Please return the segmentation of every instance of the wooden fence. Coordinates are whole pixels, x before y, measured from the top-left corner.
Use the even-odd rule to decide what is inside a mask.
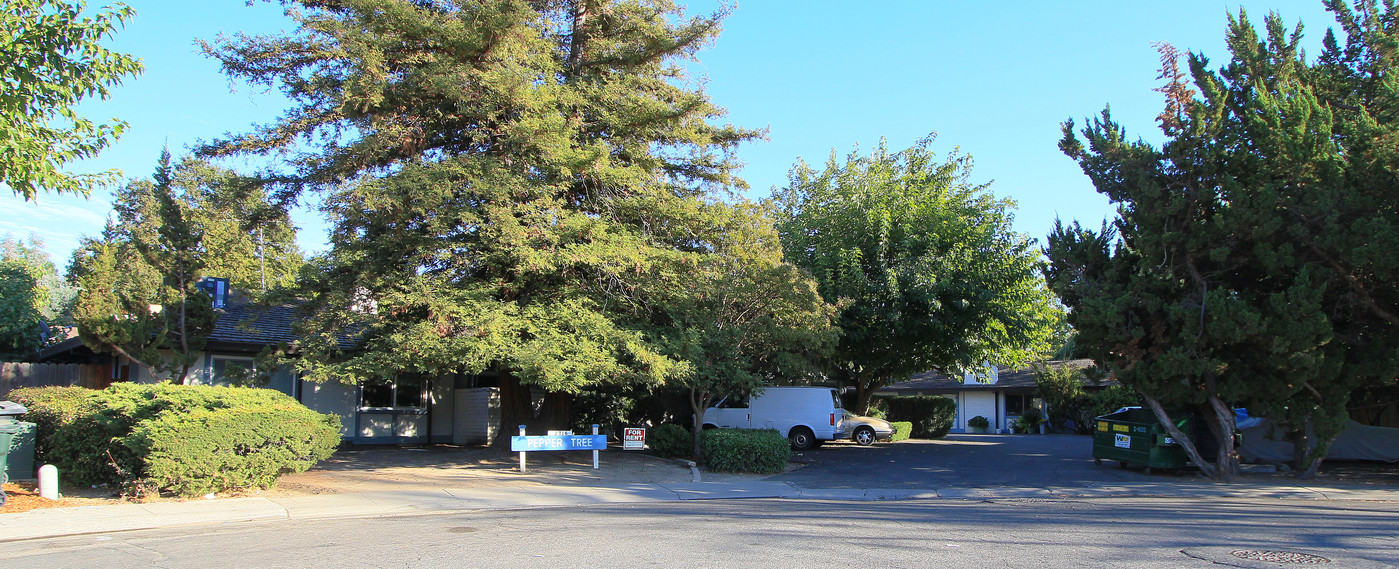
[[[82,386],[97,389],[105,388],[112,383],[112,370],[110,364],[43,364],[4,362],[0,364],[0,400],[5,400],[12,389],[25,387],[60,386]]]

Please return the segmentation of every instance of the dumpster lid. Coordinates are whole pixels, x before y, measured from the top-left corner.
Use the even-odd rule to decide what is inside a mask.
[[[0,416],[14,416],[21,415],[27,412],[27,408],[20,404],[10,401],[0,401]]]

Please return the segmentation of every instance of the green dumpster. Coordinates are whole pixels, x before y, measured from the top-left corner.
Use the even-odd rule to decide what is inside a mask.
[[[34,464],[36,429],[36,425],[32,423],[5,419],[0,419],[0,434],[5,440],[0,442],[0,454],[4,455],[0,460],[0,469],[4,470],[9,480],[24,480],[34,478],[35,474]]]
[[[1093,452],[1095,463],[1100,465],[1104,460],[1117,461],[1124,466],[1130,465],[1144,467],[1148,475],[1152,469],[1166,469],[1179,470],[1187,464],[1187,456],[1184,450],[1158,421],[1150,410],[1139,408],[1128,408],[1115,413],[1098,417],[1094,433]],[[1182,433],[1191,433],[1191,423],[1189,417],[1176,420],[1176,425]]]

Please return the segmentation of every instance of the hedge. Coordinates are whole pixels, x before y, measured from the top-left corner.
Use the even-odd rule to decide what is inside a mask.
[[[317,456],[311,463],[328,457],[339,442],[338,417],[312,412],[290,397],[274,390],[251,388],[119,383],[101,391],[78,388],[39,388],[14,390],[10,396],[32,410],[25,418],[38,424],[37,460],[57,465],[66,481],[79,484],[115,484],[128,488],[166,490],[188,495],[263,485],[261,459],[210,458],[191,447],[176,446],[175,441],[199,439],[189,421],[204,420],[210,428],[221,425],[217,435],[238,444],[207,451],[242,456],[256,448],[285,447],[287,451],[264,456],[298,457],[277,468],[283,472],[304,470],[299,457]],[[235,423],[221,423],[209,414],[229,410],[270,410],[277,418],[266,425],[246,423],[242,432]],[[210,474],[204,465],[214,460],[234,469],[250,469],[245,471]],[[153,476],[151,455],[159,449],[176,467],[161,462]],[[291,439],[280,439],[264,430],[275,426],[285,431]],[[215,480],[207,483],[190,482],[195,478],[212,476]],[[188,461],[188,472],[177,472],[179,463]],[[189,494],[196,487],[219,488]],[[335,430],[328,432],[319,426],[334,424]],[[172,487],[164,484],[169,480],[180,481]]]
[[[902,396],[885,399],[889,409],[888,417],[891,422],[895,421],[912,423],[911,438],[936,439],[944,437],[949,433],[956,414],[956,403],[953,399],[937,396]]]
[[[894,429],[894,433],[891,438],[891,442],[906,440],[910,438],[913,425],[911,422],[903,421],[890,422]]]
[[[789,438],[774,430],[721,428],[702,431],[701,446],[709,470],[724,472],[745,472],[765,474],[781,473],[785,470],[791,451]]]
[[[271,487],[280,475],[302,472],[331,455],[338,445],[340,423],[336,416],[317,413],[297,404],[264,408],[246,407],[194,411],[183,414],[168,414],[139,426],[122,442],[144,458],[144,482],[182,496],[195,496],[234,489]]]
[[[651,429],[648,435],[648,445],[652,453],[658,456],[666,458],[677,458],[691,455],[693,451],[693,440],[691,432],[683,427],[672,423],[667,423]]]

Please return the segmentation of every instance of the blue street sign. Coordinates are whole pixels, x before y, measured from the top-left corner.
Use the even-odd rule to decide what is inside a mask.
[[[607,435],[567,435],[563,436],[511,436],[511,452],[517,452],[591,450],[605,450],[607,443]]]

